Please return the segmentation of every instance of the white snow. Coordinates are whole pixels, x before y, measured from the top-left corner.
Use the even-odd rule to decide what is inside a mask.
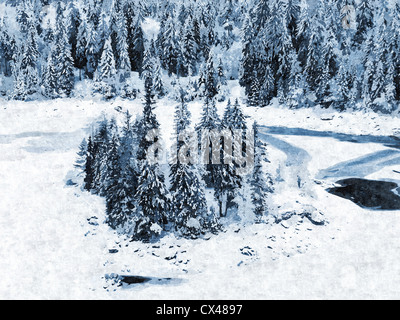
[[[94,99],[89,100],[70,99],[47,102],[29,102],[1,101],[0,136],[0,272],[3,276],[0,286],[0,299],[175,299],[228,299],[389,298],[400,298],[400,212],[364,210],[351,202],[326,193],[324,183],[319,185],[314,182],[320,172],[336,165],[390,148],[378,143],[355,143],[330,137],[269,134],[269,169],[275,176],[277,169],[284,181],[276,185],[276,194],[271,201],[275,213],[284,213],[290,211],[311,210],[315,216],[321,211],[328,223],[324,226],[316,226],[308,219],[296,215],[278,224],[244,224],[233,221],[223,233],[195,240],[177,239],[170,234],[156,243],[144,244],[119,237],[104,224],[104,200],[74,187],[66,187],[66,177],[70,177],[80,142],[90,131],[90,124],[104,113],[110,115],[118,114],[115,108],[119,106],[134,113],[142,112],[141,100],[106,102]],[[243,109],[247,114],[264,126],[302,129],[356,135],[390,136],[399,128],[399,118],[359,112],[338,113],[328,121],[325,116],[334,114],[332,110],[289,110],[283,107],[274,106],[264,109]],[[172,278],[170,282],[157,285],[149,283],[119,289],[104,277],[111,274]],[[158,104],[156,111],[166,143],[171,140],[174,102],[164,98]],[[365,178],[399,180],[400,164],[392,164],[385,167],[370,166]],[[196,102],[189,105],[195,124],[199,118],[201,103]],[[240,89],[232,82],[231,89],[240,97]],[[217,105],[221,115],[226,104],[222,103]],[[301,177],[303,188],[299,190],[297,176]],[[87,223],[97,216],[98,225]],[[110,253],[110,249],[117,249],[118,253]]]
[[[147,40],[153,40],[155,41],[159,32],[160,27],[160,23],[157,21],[151,18],[145,18],[145,19],[142,24],[142,28],[145,36]]]

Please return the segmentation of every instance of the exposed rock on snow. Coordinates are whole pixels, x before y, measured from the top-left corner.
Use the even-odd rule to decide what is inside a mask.
[[[301,211],[292,211],[286,212],[276,217],[276,222],[277,224],[281,223],[285,228],[289,228],[292,224],[291,224],[286,221],[293,220],[294,217],[298,217],[302,219],[306,218],[313,224],[318,226],[322,226],[326,224],[326,220],[323,213],[318,210],[314,208],[308,208]]]

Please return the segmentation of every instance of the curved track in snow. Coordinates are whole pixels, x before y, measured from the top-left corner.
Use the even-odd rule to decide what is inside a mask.
[[[307,151],[287,142],[278,136],[301,136],[305,139],[312,138],[332,138],[342,142],[349,142],[358,144],[373,143],[381,145],[387,149],[374,152],[367,152],[362,156],[348,161],[340,162],[327,168],[320,170],[316,177],[311,177],[317,179],[324,180],[329,178],[342,179],[340,178],[354,177],[363,178],[380,170],[388,166],[400,165],[400,139],[396,137],[388,136],[358,135],[345,134],[332,132],[326,132],[316,131],[298,128],[276,127],[269,127],[263,126],[261,129],[261,138],[272,146],[284,152],[288,156],[286,165],[299,172],[303,176],[308,173],[308,165],[312,158]]]

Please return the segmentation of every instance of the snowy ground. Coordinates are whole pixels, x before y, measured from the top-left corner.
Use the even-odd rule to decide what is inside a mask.
[[[358,177],[388,180],[400,182],[400,164],[400,151],[388,145],[386,137],[398,134],[400,125],[398,118],[359,113],[336,114],[331,111],[299,110],[295,111],[277,107],[244,110],[262,125],[263,138],[268,142],[272,171],[278,171],[283,181],[277,185],[277,194],[273,199],[277,211],[284,211],[312,206],[323,212],[328,222],[325,226],[317,226],[297,216],[276,225],[231,225],[223,234],[193,241],[168,236],[155,244],[133,243],[117,237],[103,224],[104,204],[102,199],[65,185],[71,173],[79,143],[91,131],[88,125],[103,113],[114,114],[117,106],[139,113],[142,107],[140,101],[115,101],[111,103],[89,100],[58,100],[51,102],[33,102],[19,103],[3,101],[0,105],[0,274],[0,298],[5,299],[175,299],[182,299],[351,298],[400,298],[400,212],[365,210],[348,201],[327,193],[325,189],[336,181],[349,176],[349,172]],[[104,277],[113,274],[155,277],[150,283],[118,288]],[[165,100],[160,102],[156,110],[166,141],[172,130],[173,105]],[[199,116],[200,103],[191,103],[190,108],[195,121]],[[298,189],[299,176],[303,187]],[[172,280],[156,281],[165,277]],[[118,253],[109,253],[114,248]]]

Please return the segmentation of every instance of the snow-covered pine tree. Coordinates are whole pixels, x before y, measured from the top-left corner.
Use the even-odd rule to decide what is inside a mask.
[[[253,125],[255,154],[254,165],[251,175],[249,178],[249,183],[251,190],[251,200],[253,205],[253,209],[254,213],[259,221],[261,220],[263,216],[267,214],[268,207],[267,204],[268,194],[273,192],[272,178],[266,177],[263,171],[263,162],[265,155],[265,147],[264,143],[260,140],[258,123],[257,125],[256,121]]]
[[[142,70],[144,54],[145,50],[145,40],[140,17],[135,17],[132,22],[133,25],[130,27],[131,35],[128,28],[128,35],[129,43],[128,41],[129,52],[132,70],[140,73],[141,75]]]
[[[97,26],[97,30],[96,35],[97,35],[96,46],[96,52],[100,53],[100,54],[104,51],[104,47],[106,42],[110,35],[110,30],[108,22],[108,14],[103,10],[102,10],[99,16],[99,22]]]
[[[54,56],[55,54],[55,50],[54,45],[53,45],[48,57],[46,68],[46,70],[43,76],[44,78],[43,82],[44,90],[44,95],[49,98],[52,99],[58,97],[58,73],[56,67]]]
[[[308,0],[300,0],[299,9],[299,15],[298,24],[295,41],[298,54],[298,58],[303,69],[307,63],[308,52],[308,48],[310,39],[310,23],[311,15]]]
[[[199,174],[194,163],[181,163],[177,154],[174,157],[170,172],[170,180],[171,184],[170,191],[172,199],[172,219],[177,230],[182,234],[186,236],[198,236],[202,230],[203,224],[203,220],[207,213],[207,205],[204,192],[204,186],[199,178]],[[180,102],[177,106],[175,112],[175,128],[177,152],[178,154],[183,142],[179,141],[179,135],[189,129],[190,123],[190,116],[185,99],[185,92],[181,87],[180,92]]]
[[[14,85],[12,98],[16,100],[25,100],[27,97],[27,89],[26,85],[25,76],[23,72],[22,72],[20,68],[21,62],[21,54],[16,54],[14,58],[15,59],[16,59],[14,64],[13,62],[13,75]]]
[[[78,68],[78,59],[76,55],[78,51],[77,49],[79,28],[81,23],[81,17],[80,12],[75,2],[71,1],[68,4],[65,10],[66,12],[66,25],[69,43],[71,47],[71,54],[74,62],[74,66]]]
[[[199,178],[197,171],[194,165],[186,164],[178,164],[174,173],[171,177],[171,189],[170,189],[173,205],[172,209],[173,213],[173,220],[175,227],[182,235],[194,237],[198,236],[204,229],[204,220],[207,216],[207,204],[203,184]]]
[[[137,8],[136,11],[138,15],[139,22],[142,23],[145,19],[145,18],[149,16],[150,13],[148,0],[143,0],[135,4]]]
[[[364,55],[363,63],[364,69],[362,83],[362,96],[364,104],[367,108],[369,106],[372,100],[371,95],[372,80],[374,75],[374,62],[375,56],[374,58],[373,43],[373,34],[374,33],[370,32],[364,45],[365,49],[363,53]]]
[[[73,60],[71,54],[71,48],[69,42],[66,28],[63,15],[59,14],[57,17],[57,28],[55,38],[55,53],[53,57],[57,72],[58,77],[57,90],[58,94],[62,96],[70,96],[74,87],[74,67]]]
[[[297,54],[298,47],[297,36],[297,32],[299,28],[298,25],[299,20],[300,16],[300,0],[288,0],[287,3],[287,9],[285,10],[286,16],[285,18],[287,22],[287,28],[294,47]]]
[[[99,127],[93,138],[92,159],[93,157],[93,181],[91,189],[96,194],[103,196],[105,195],[105,181],[107,177],[107,160],[108,150],[110,143],[109,121],[106,118],[100,122]]]
[[[221,124],[221,120],[219,118],[216,107],[215,102],[209,99],[206,99],[205,104],[204,102],[200,121],[196,128],[196,130],[199,134],[202,130],[216,130],[220,129]]]
[[[309,25],[309,39],[308,43],[306,63],[304,71],[306,75],[306,79],[311,90],[314,91],[318,88],[318,78],[322,71],[323,70],[321,66],[322,61],[321,57],[322,53],[321,43],[323,42],[323,38],[326,33],[326,30],[322,20],[322,15],[325,11],[323,1],[318,1],[318,8],[314,12],[311,18]]]
[[[207,45],[210,49],[211,48],[218,42],[218,36],[215,31],[215,21],[214,19],[210,19],[210,23],[208,24],[207,25]]]
[[[88,27],[87,32],[88,36],[87,40],[86,51],[85,49],[87,63],[86,68],[86,74],[89,78],[93,79],[97,66],[99,57],[99,53],[97,50],[97,38],[98,38],[96,29],[93,23],[88,21]]]
[[[111,36],[110,38],[109,36],[104,45],[104,47],[98,67],[96,73],[96,81],[100,82],[104,81],[106,82],[111,80],[115,75],[116,74],[115,59],[111,43]]]
[[[270,66],[277,86],[277,90],[282,94],[285,99],[289,91],[288,84],[290,77],[290,64],[288,60],[289,56],[294,49],[292,39],[288,27],[288,21],[286,20],[288,16],[288,2],[284,0],[276,0],[271,3],[270,12],[270,17],[266,27],[262,32],[263,41],[267,44],[266,48],[267,58],[270,62]],[[276,37],[277,33],[281,36]],[[262,75],[260,72],[260,79]]]
[[[164,175],[157,163],[153,163],[152,159],[148,159],[148,149],[155,143],[159,142],[161,138],[158,132],[160,125],[153,112],[154,98],[153,83],[152,74],[148,74],[145,79],[145,91],[143,116],[139,124],[140,126],[138,134],[139,143],[137,155],[137,160],[139,161],[140,175],[138,181],[138,186],[136,194],[137,201],[144,218],[141,224],[142,233],[146,236],[149,237],[159,234],[162,230],[167,222],[167,217],[170,206],[170,201],[168,197],[168,191],[165,185],[165,180]],[[148,135],[152,131],[154,135],[152,141],[148,141]]]
[[[19,1],[18,5],[16,7],[16,12],[17,14],[16,19],[19,25],[21,33],[26,35],[28,31],[28,21],[30,17],[29,13],[33,12],[28,7],[28,1]]]
[[[118,135],[115,131],[112,138],[110,141],[110,145],[108,149],[107,160],[107,177],[104,183],[107,213],[106,222],[111,228],[119,230],[123,229],[128,221],[131,217],[136,207],[134,195],[135,189],[133,185],[132,186],[131,176],[126,175],[126,171],[122,171],[120,166],[119,151],[120,148],[119,143],[120,140]]]
[[[148,73],[144,81],[145,88],[144,99],[144,104],[143,115],[140,122],[138,130],[138,138],[139,144],[137,158],[140,161],[144,161],[146,160],[148,148],[154,143],[158,141],[159,137],[154,137],[154,141],[148,141],[146,137],[152,131],[160,129],[160,125],[153,111],[154,106],[155,102],[154,98],[155,96],[154,92],[153,79],[153,74]]]
[[[49,19],[46,23],[46,25],[43,30],[42,38],[45,43],[52,43],[54,40],[54,32],[53,27],[51,24],[50,20]]]
[[[85,164],[85,169],[84,176],[85,174],[84,181],[84,189],[90,192],[93,188],[94,182],[94,161],[95,157],[94,148],[92,137],[93,136],[89,136],[88,141],[87,150],[87,154]]]
[[[168,216],[171,204],[168,195],[168,190],[165,184],[165,178],[158,164],[151,164],[146,160],[141,166],[141,172],[138,181],[138,188],[135,196],[143,216],[147,220],[144,227],[145,232],[149,238],[153,236],[158,236],[164,228],[168,221]]]
[[[232,154],[223,153],[223,158],[222,162],[224,163],[221,167],[221,172],[222,176],[215,193],[217,198],[220,202],[220,214],[226,216],[228,208],[235,206],[234,200],[237,194],[237,192],[241,187],[243,182],[242,177],[238,172],[237,169],[243,166],[238,159],[243,156],[248,151],[247,148],[246,138],[247,128],[245,117],[241,109],[238,98],[236,99],[234,105],[230,109],[230,114],[226,118],[225,128],[230,131],[231,137],[224,136],[222,143],[222,148],[225,149],[225,144],[229,142],[225,139],[232,139]]]
[[[350,99],[351,90],[354,84],[354,76],[353,71],[350,66],[349,56],[344,56],[341,60],[340,65],[335,82],[337,88],[336,91],[336,100],[335,102],[338,108],[342,110],[346,107]]]
[[[257,37],[255,25],[253,22],[252,15],[248,14],[245,19],[243,24],[242,39],[242,53],[241,64],[240,85],[244,87],[247,95],[250,92],[252,83],[254,82],[254,72],[257,67],[257,60],[255,40]]]
[[[268,106],[270,102],[273,97],[274,91],[274,80],[271,68],[270,68],[268,64],[265,69],[264,75],[264,79],[262,79],[259,98],[259,105],[260,107],[264,107]]]
[[[13,57],[15,52],[16,46],[15,36],[9,34],[8,29],[9,31],[9,25],[8,20],[5,16],[0,22],[0,70],[4,75],[8,77],[12,75],[11,69],[11,65],[13,61]]]
[[[169,75],[177,74],[178,70],[178,64],[182,65],[181,51],[179,45],[176,28],[176,24],[174,16],[172,14],[168,16],[165,25],[164,32],[162,36],[162,47],[160,47],[161,53],[161,61],[164,68],[168,71]]]
[[[371,0],[360,0],[356,10],[357,28],[354,38],[355,43],[360,47],[364,44],[367,38],[368,33],[373,26],[373,9],[371,4]]]
[[[329,107],[331,100],[331,95],[334,91],[333,85],[334,78],[338,70],[337,70],[339,46],[337,39],[338,29],[338,23],[340,16],[338,11],[336,1],[328,0],[325,6],[324,21],[326,32],[325,36],[323,38],[321,58],[321,70],[318,79],[319,85],[316,91],[318,102]]]
[[[246,131],[247,129],[246,118],[240,106],[238,98],[236,98],[233,106],[230,113],[229,119],[228,128],[232,130],[241,130]]]
[[[201,156],[204,160],[204,170],[203,177],[208,187],[214,187],[215,183],[216,167],[211,163],[213,162],[212,155],[213,148],[219,149],[221,146],[220,142],[217,146],[213,146],[212,141],[216,139],[210,134],[216,133],[220,130],[221,126],[221,121],[218,115],[215,103],[215,101],[209,100],[206,96],[206,100],[203,106],[200,122],[196,127],[196,130],[199,142],[199,149]],[[206,160],[205,158],[208,153],[208,157]]]
[[[120,140],[119,157],[119,165],[122,173],[123,171],[125,175],[133,173],[132,180],[137,180],[134,174],[138,172],[138,168],[136,160],[137,152],[137,137],[134,128],[131,123],[131,119],[132,117],[128,110],[126,111],[125,116],[124,126],[122,128],[122,132]]]
[[[82,71],[86,68],[88,61],[86,54],[86,50],[88,43],[88,29],[87,16],[84,10],[81,15],[81,22],[78,28],[77,35],[77,40],[75,56],[75,65],[80,71],[80,80],[82,80]]]
[[[390,11],[391,15],[391,23],[389,29],[389,39],[390,47],[388,55],[391,55],[392,64],[390,67],[393,71],[393,80],[395,88],[394,97],[396,101],[400,101],[400,35],[398,31],[400,28],[400,3],[395,2],[392,6]]]
[[[203,96],[204,95],[206,78],[206,73],[205,64],[203,63],[201,63],[199,67],[199,71],[198,75],[197,86],[199,90],[199,96]]]
[[[184,3],[182,3],[179,8],[177,14],[177,20],[182,24],[184,24],[189,14],[187,9]]]
[[[121,12],[118,16],[118,20],[117,23],[118,27],[117,40],[117,51],[119,56],[118,61],[118,70],[122,73],[120,78],[121,82],[125,81],[126,77],[128,76],[131,71],[131,64],[129,56],[127,39],[128,33],[126,26],[126,21],[124,16]]]
[[[227,79],[225,74],[224,65],[221,58],[219,59],[219,63],[216,71],[217,75],[217,79],[218,87],[226,86],[227,84]]]
[[[196,16],[196,15],[193,14],[192,25],[193,34],[193,38],[195,42],[197,49],[197,54],[196,56],[198,61],[200,59],[201,41],[200,23],[199,22]]]
[[[297,53],[293,49],[288,58],[290,66],[290,78],[288,84],[290,90],[287,97],[286,102],[289,108],[302,106],[304,103],[304,94],[305,90],[304,85],[305,80],[304,79],[301,66]],[[260,98],[261,101],[264,100]]]
[[[14,92],[15,98],[18,98],[24,100],[26,96],[36,93],[38,90],[39,81],[38,66],[39,53],[38,46],[38,36],[35,22],[33,18],[29,18],[27,22],[27,38],[26,42],[22,45],[21,49],[20,58],[20,62],[17,66],[18,70],[18,80],[15,84]]]
[[[107,215],[106,220],[107,224],[114,229],[123,224],[126,220],[126,215],[122,212],[120,210],[116,210],[119,200],[117,191],[121,174],[119,164],[119,156],[118,152],[119,146],[119,138],[115,131],[109,142],[107,149],[107,153],[104,157],[107,159],[105,167],[104,191],[106,199]]]
[[[259,107],[260,105],[261,87],[257,71],[254,71],[253,81],[251,85],[250,90],[248,94],[248,100],[247,102],[249,107]]]
[[[155,64],[154,58],[151,54],[150,48],[147,48],[145,51],[143,59],[143,63],[141,77],[142,80],[151,79],[153,78],[154,72],[154,62]]]
[[[85,174],[86,163],[88,154],[88,144],[86,140],[84,138],[79,147],[79,151],[77,153],[77,157],[74,167],[79,171],[78,176]]]
[[[123,234],[135,233],[135,230],[129,230],[132,228],[132,224],[137,225],[141,219],[141,214],[137,210],[137,205],[134,190],[130,177],[125,175],[119,176],[118,171],[115,171],[116,176],[110,181],[110,184],[107,190],[106,198],[107,216],[106,222],[111,228],[116,229]]]
[[[214,61],[213,54],[210,53],[209,56],[206,66],[205,76],[204,91],[204,96],[209,100],[213,100],[214,98],[218,93],[218,87],[216,71],[214,65]]]
[[[156,58],[155,60],[154,71],[153,87],[156,94],[158,98],[161,98],[165,96],[166,94],[166,90],[165,90],[162,76],[161,63],[159,58]]]
[[[233,200],[235,199],[237,190],[241,187],[242,183],[242,179],[236,172],[236,168],[234,163],[225,164],[225,163],[220,165],[213,165],[212,172],[213,172],[214,190],[214,194],[215,198],[218,202],[219,208],[219,217],[226,217],[229,208],[234,206]],[[224,154],[224,161],[225,157],[228,155]]]
[[[374,105],[375,108],[379,108],[375,103],[377,99],[384,98],[386,79],[388,68],[388,63],[392,62],[387,60],[392,58],[388,54],[388,39],[386,38],[387,32],[387,8],[384,6],[379,6],[379,4],[376,4],[376,8],[377,12],[374,20],[374,36],[373,43],[374,71],[372,77],[370,92],[371,96],[371,101]]]
[[[193,27],[193,23],[190,15],[185,22],[183,32],[184,32],[181,43],[182,57],[182,62],[184,74],[190,76],[197,74],[196,69],[198,57],[198,53],[199,49],[195,39]]]
[[[191,121],[190,122],[191,113],[189,112],[186,100],[187,93],[180,85],[178,89],[179,100],[179,104],[176,106],[175,111],[174,118],[175,140],[173,145],[174,151],[172,154],[170,169],[170,176],[172,177],[176,172],[176,170],[180,162],[179,159],[179,153],[181,148],[184,144],[184,142],[180,140],[180,135],[183,134],[188,133],[189,128]],[[190,138],[189,136],[184,138]],[[191,155],[187,155],[188,157]]]
[[[221,124],[223,128],[228,129],[230,124],[230,119],[232,111],[232,108],[231,101],[232,100],[228,99],[226,108],[225,108]]]

